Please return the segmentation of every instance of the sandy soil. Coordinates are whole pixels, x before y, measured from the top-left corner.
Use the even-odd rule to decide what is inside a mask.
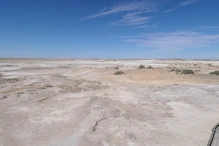
[[[0,146],[91,146],[187,146],[206,146],[211,134],[211,129],[219,120],[219,76],[213,75],[209,75],[209,72],[219,70],[219,61],[197,61],[175,60],[91,60],[21,59],[0,59]],[[180,75],[170,71],[175,67],[182,69],[193,69],[196,74],[192,75]],[[151,65],[155,69],[136,69],[141,64],[147,66]],[[123,75],[112,75],[119,69],[113,69],[118,66],[120,70],[126,73]]]

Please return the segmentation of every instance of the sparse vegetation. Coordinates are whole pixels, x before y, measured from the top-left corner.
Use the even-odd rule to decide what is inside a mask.
[[[178,74],[182,71],[181,70],[177,68],[174,68],[169,71],[171,72],[176,72],[174,73]]]
[[[214,72],[210,72],[209,74],[214,75],[219,75],[219,71],[212,71]]]
[[[113,74],[114,75],[121,75],[126,73],[122,71],[118,71]]]
[[[151,66],[148,66],[147,69],[155,69]]]
[[[211,67],[214,65],[210,64],[206,64]]]
[[[195,72],[193,70],[189,69],[184,69],[182,70],[181,70],[180,74],[195,74]]]
[[[2,75],[4,74],[0,73],[0,77],[4,76]]]
[[[119,69],[118,65],[117,67],[114,67],[114,69]]]
[[[169,71],[171,72],[175,72],[177,74],[195,74],[195,72],[193,70],[189,69],[183,69],[173,68]]]
[[[144,69],[146,67],[143,65],[139,65],[138,69]]]

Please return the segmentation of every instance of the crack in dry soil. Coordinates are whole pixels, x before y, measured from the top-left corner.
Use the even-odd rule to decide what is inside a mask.
[[[100,119],[96,121],[94,126],[90,129],[92,129],[92,131],[96,131],[97,127],[100,122],[108,119],[108,118],[103,117],[103,118]]]

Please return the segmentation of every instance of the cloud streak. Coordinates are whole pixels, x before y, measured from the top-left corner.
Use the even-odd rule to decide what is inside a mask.
[[[185,1],[184,1],[178,4],[176,7],[165,11],[165,13],[173,12],[174,11],[181,7],[193,4],[201,0],[187,0]]]
[[[112,23],[110,24],[114,25],[118,25],[125,26],[123,25],[135,26],[144,25],[148,23],[149,23],[149,21],[152,17],[137,16],[135,15],[127,15],[122,17],[124,18],[120,20]]]
[[[160,6],[161,6],[164,1],[165,0],[145,0],[143,1],[138,1],[126,3],[119,4],[109,8],[105,8],[98,12],[98,13],[90,15],[82,19],[83,20],[95,18],[110,15],[125,12],[136,11],[137,13],[140,12],[152,12],[157,11]]]
[[[107,16],[115,14],[120,14],[122,18],[119,20],[110,23],[111,26],[133,26],[136,28],[144,28],[150,26],[154,26],[154,24],[150,24],[150,19],[151,19],[156,15],[164,13],[168,13],[174,11],[179,8],[185,6],[186,6],[197,2],[201,0],[184,0],[183,2],[179,2],[177,6],[165,11],[161,12],[161,8],[162,10],[167,4],[171,3],[171,0],[143,0],[139,1],[135,0],[137,1],[128,2],[115,5],[111,7],[106,7],[98,12],[94,14],[88,16],[82,19],[82,20],[93,19],[95,18]]]
[[[197,32],[193,32],[181,31],[181,32],[161,33],[154,33],[137,36],[128,37],[124,37],[123,40],[123,41],[131,43],[134,43],[139,46],[147,48],[162,50],[171,50],[188,49],[197,48],[206,46],[214,44],[219,43],[219,34],[202,34]]]
[[[177,6],[179,7],[186,6],[197,2],[201,0],[187,0],[183,2],[182,2]]]
[[[201,27],[193,28],[196,30],[209,29],[219,29],[219,26],[203,26],[205,27]]]

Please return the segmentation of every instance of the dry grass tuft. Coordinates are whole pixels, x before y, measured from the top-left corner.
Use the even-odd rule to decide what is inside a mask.
[[[181,70],[180,74],[195,74],[195,72],[193,70],[189,69],[184,69],[182,70]]]
[[[143,65],[139,65],[138,69],[144,69],[146,67]]]
[[[113,74],[114,75],[121,75],[126,73],[122,71],[118,71]]]
[[[151,66],[149,66],[145,69],[155,69]]]
[[[219,71],[212,71],[214,72],[210,72],[209,74],[214,75],[219,75]]]

